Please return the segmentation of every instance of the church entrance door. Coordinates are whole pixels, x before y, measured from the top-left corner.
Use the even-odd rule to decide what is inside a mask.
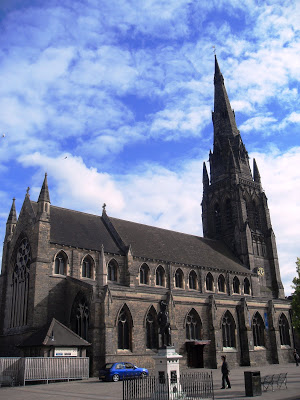
[[[187,347],[187,357],[188,367],[193,368],[203,368],[204,366],[203,357],[203,353],[204,345],[200,344],[196,342],[188,342],[186,343]]]

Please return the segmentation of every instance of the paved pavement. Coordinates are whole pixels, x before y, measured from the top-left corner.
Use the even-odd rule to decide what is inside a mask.
[[[101,382],[95,378],[82,381],[53,383],[47,384],[29,384],[24,387],[0,388],[0,400],[54,400],[87,400],[91,399],[98,400],[122,400],[122,382],[113,383],[111,382]],[[295,364],[282,364],[280,365],[270,365],[256,368],[250,367],[242,367],[231,370],[230,378],[232,385],[232,389],[221,390],[221,375],[220,370],[213,370],[215,394],[215,399],[236,399],[238,400],[249,399],[249,397],[245,397],[244,378],[244,371],[260,371],[261,376],[284,372],[288,372],[288,378],[287,389],[283,388],[278,390],[264,392],[256,399],[275,400],[300,400],[300,366],[296,368]],[[211,371],[204,369],[199,370],[189,370],[183,372]]]

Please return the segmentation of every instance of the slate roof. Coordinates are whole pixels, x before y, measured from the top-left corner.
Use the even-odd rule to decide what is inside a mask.
[[[251,273],[239,260],[222,241],[213,240],[200,237],[119,219],[107,216],[126,246],[131,246],[133,256],[141,257],[175,263],[185,264],[210,268],[214,268],[236,272]],[[101,245],[104,244],[104,251],[110,253],[124,255],[124,253],[117,244],[105,223],[103,217],[62,208],[51,205],[50,219],[51,223],[50,240],[54,243],[93,250],[101,251]],[[37,203],[31,202],[36,211]]]
[[[51,205],[50,218],[51,225],[50,234],[50,241],[54,243],[64,245],[81,248],[100,251],[103,243],[106,252],[117,254],[123,254],[121,250],[117,245],[104,224],[102,217],[94,215],[54,206]],[[32,204],[36,210],[38,204],[32,201]]]
[[[216,268],[238,272],[250,273],[249,269],[242,265],[238,259],[234,256],[226,245],[222,241],[212,240],[200,237],[136,223],[109,217],[112,223],[126,245],[131,245],[133,255],[153,259],[205,267]]]
[[[35,332],[23,341],[18,347],[44,346],[52,346],[75,347],[90,346],[90,343],[85,340],[79,336],[60,322],[54,318],[53,318],[51,322],[46,325],[42,328]]]

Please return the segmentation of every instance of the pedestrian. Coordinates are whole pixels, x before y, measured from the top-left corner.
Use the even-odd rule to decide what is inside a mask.
[[[222,362],[221,370],[222,374],[222,385],[221,389],[225,389],[227,383],[227,388],[231,389],[231,384],[229,378],[229,373],[230,373],[229,369],[228,364],[226,361],[226,356],[222,355],[224,356],[221,356]]]
[[[296,364],[296,366],[299,366],[300,358],[299,353],[298,355],[296,348],[294,351],[294,357]]]

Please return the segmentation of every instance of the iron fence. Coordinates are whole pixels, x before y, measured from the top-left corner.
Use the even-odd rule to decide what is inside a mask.
[[[181,374],[179,378],[175,380],[173,377],[166,377],[165,380],[152,375],[142,379],[125,379],[123,382],[123,400],[187,400],[210,399],[214,399],[213,378],[212,372],[198,372],[200,373],[185,374]]]

